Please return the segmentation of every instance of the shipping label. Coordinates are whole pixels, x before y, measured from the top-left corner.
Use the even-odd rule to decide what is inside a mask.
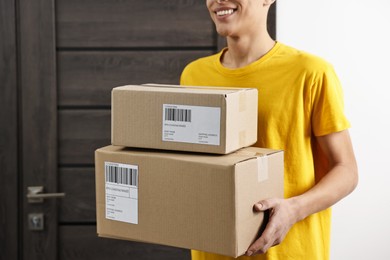
[[[180,142],[213,145],[220,145],[220,133],[221,107],[188,106],[184,105],[164,104],[163,107],[162,140],[165,141]]]
[[[135,224],[138,224],[138,165],[132,165],[109,162],[105,162],[105,181],[106,203],[106,218],[113,220]]]

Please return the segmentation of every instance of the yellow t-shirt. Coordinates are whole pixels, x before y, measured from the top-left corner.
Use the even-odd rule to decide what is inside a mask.
[[[255,146],[277,149],[283,149],[285,153],[285,198],[303,193],[312,187],[316,183],[315,170],[317,177],[325,172],[326,162],[321,156],[313,136],[321,136],[347,129],[350,125],[344,114],[343,96],[341,86],[332,66],[320,58],[277,42],[273,48],[259,60],[242,68],[234,69],[225,68],[219,61],[224,50],[217,54],[199,59],[187,65],[181,76],[181,85],[207,86],[248,87],[258,89],[258,140]],[[243,256],[238,259],[261,259],[284,260],[292,259],[305,260],[325,260],[329,258],[331,210],[329,209],[310,216],[294,225],[280,245],[270,248],[266,254],[250,257]],[[223,260],[232,258],[192,250],[192,259]]]

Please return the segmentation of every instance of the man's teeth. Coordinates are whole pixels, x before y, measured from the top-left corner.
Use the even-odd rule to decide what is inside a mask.
[[[215,13],[219,16],[229,15],[233,13],[234,11],[233,9],[229,9],[227,10],[222,10]]]

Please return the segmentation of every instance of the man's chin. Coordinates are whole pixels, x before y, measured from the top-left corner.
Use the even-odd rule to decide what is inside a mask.
[[[218,28],[217,26],[216,30],[218,34],[222,37],[227,37],[232,35],[232,34],[231,30],[229,30],[226,28]]]

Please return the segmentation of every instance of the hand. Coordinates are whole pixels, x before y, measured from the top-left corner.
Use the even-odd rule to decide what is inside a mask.
[[[263,233],[248,249],[246,255],[249,256],[257,254],[262,254],[266,252],[270,247],[280,244],[284,239],[290,229],[298,220],[297,212],[297,208],[294,204],[294,199],[281,199],[275,198],[273,199],[268,199],[260,201],[254,205],[254,210],[258,212],[270,210],[270,218]]]

